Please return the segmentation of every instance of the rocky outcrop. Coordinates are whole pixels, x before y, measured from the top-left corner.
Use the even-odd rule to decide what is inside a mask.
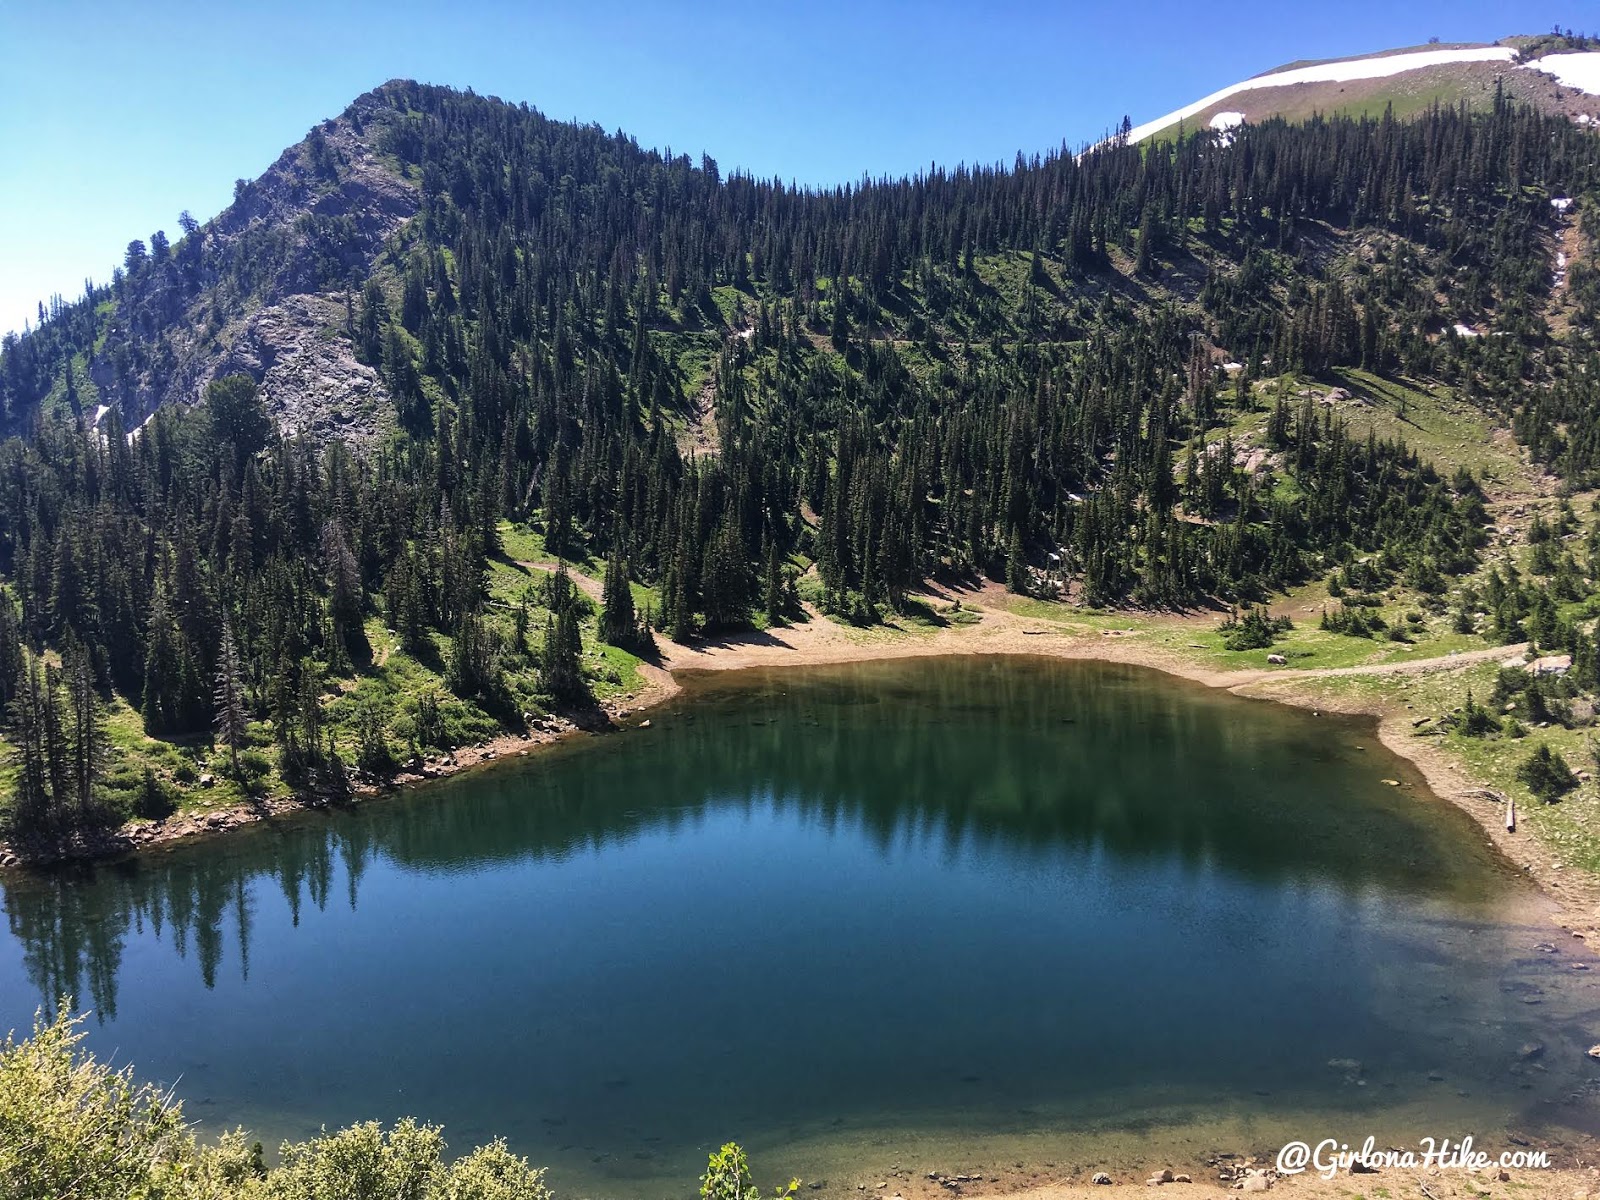
[[[162,403],[197,403],[211,379],[234,372],[247,373],[260,383],[283,428],[364,441],[380,434],[390,401],[372,369],[355,361],[344,334],[345,295],[326,291],[347,283],[357,291],[389,241],[418,211],[418,185],[395,171],[378,148],[382,129],[395,115],[381,91],[362,97],[339,118],[322,123],[253,182],[239,181],[233,204],[197,232],[203,246],[145,274],[136,288],[129,284],[89,373],[104,403],[118,407],[125,427],[135,428]],[[240,262],[263,265],[245,293],[237,285]]]
[[[377,371],[355,358],[345,327],[346,311],[341,297],[295,294],[279,303],[258,309],[241,327],[228,350],[211,364],[206,380],[243,372],[260,382],[262,397],[284,435],[306,434],[319,441],[338,439],[362,447],[380,442],[393,426],[394,411],[390,396]]]

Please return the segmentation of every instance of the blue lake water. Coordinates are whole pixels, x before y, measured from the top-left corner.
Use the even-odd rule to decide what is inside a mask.
[[[1595,1128],[1599,996],[1580,943],[1555,940],[1538,896],[1495,855],[1480,832],[1359,724],[1212,693],[1139,668],[1022,659],[933,659],[697,678],[644,728],[590,738],[344,812],[301,816],[213,841],[75,873],[7,879],[0,947],[0,1028],[26,1028],[37,1005],[65,993],[90,1011],[90,1047],[169,1083],[206,1128],[244,1124],[270,1143],[358,1120],[414,1115],[442,1124],[454,1148],[498,1136],[549,1168],[558,1192],[626,1197],[692,1194],[708,1148],[741,1139],[763,1179],[797,1174],[840,1193],[893,1167],[1008,1172],[1261,1150],[1309,1133],[1397,1142],[1422,1132],[1575,1139]]]

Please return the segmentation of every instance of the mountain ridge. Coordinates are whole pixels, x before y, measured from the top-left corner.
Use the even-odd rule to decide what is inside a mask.
[[[374,446],[392,430],[392,396],[382,377],[337,344],[352,335],[352,290],[364,283],[387,244],[417,214],[419,181],[371,143],[400,116],[394,97],[438,87],[396,77],[363,94],[287,149],[256,180],[237,182],[234,201],[209,222],[191,229],[136,290],[130,286],[122,310],[96,331],[94,351],[81,362],[74,388],[93,400],[90,411],[116,410],[126,427],[141,425],[163,403],[197,403],[211,380],[241,370],[259,382],[281,426]],[[247,286],[215,291],[216,267],[191,273],[203,260],[240,259],[279,253],[285,241],[295,249],[269,279],[249,278]],[[110,287],[98,290],[93,307],[103,310],[105,297],[124,286],[137,242]],[[525,113],[535,109],[465,90],[454,94]],[[13,403],[4,418],[14,430],[22,414]]]
[[[1298,60],[1236,82],[1166,114],[1134,125],[1127,135],[1133,141],[1186,129],[1226,128],[1237,123],[1232,117],[1259,121],[1274,116],[1303,120],[1315,115],[1380,115],[1385,108],[1397,109],[1396,115],[1407,116],[1430,104],[1466,104],[1477,109],[1489,105],[1501,91],[1522,102],[1586,123],[1600,120],[1600,93],[1574,88],[1563,93],[1561,80],[1550,77],[1540,63],[1552,64],[1564,55],[1593,54],[1600,41],[1570,33],[1536,36],[1518,35],[1492,43],[1437,43],[1334,58]]]
[[[10,712],[0,825],[53,848],[133,814],[157,815],[196,784],[212,806],[301,791],[343,793],[433,752],[527,731],[554,714],[633,691],[659,634],[679,643],[815,619],[939,627],[968,620],[927,589],[995,582],[1046,611],[1240,609],[1218,632],[1230,653],[1269,645],[1286,630],[1265,602],[1310,587],[1327,607],[1319,642],[1358,662],[1346,645],[1535,643],[1574,655],[1574,678],[1600,689],[1600,643],[1577,615],[1592,587],[1572,550],[1547,535],[1526,576],[1491,562],[1490,477],[1523,460],[1579,489],[1600,481],[1600,366],[1594,370],[1600,137],[1501,95],[1483,112],[1433,106],[1413,119],[1262,121],[1222,135],[1104,146],[824,190],[759,179],[475,94],[405,82],[376,88],[286,152],[213,223],[132,245],[119,276],[0,349],[0,389],[13,435],[0,445],[0,705]],[[602,595],[598,608],[561,564],[577,563]]]

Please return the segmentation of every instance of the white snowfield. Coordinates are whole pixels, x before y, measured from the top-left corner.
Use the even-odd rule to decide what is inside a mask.
[[[1561,85],[1583,91],[1592,95],[1600,95],[1600,51],[1582,51],[1549,55],[1524,65],[1529,69],[1540,71],[1554,76]]]
[[[1460,62],[1512,62],[1516,52],[1508,47],[1492,46],[1419,51],[1369,58],[1319,64],[1282,71],[1238,82],[1159,118],[1133,127],[1128,136],[1130,143],[1138,141],[1201,112],[1224,99],[1245,91],[1307,83],[1342,82],[1387,77],[1422,68]],[[1600,50],[1551,54],[1519,66],[1554,76],[1561,85],[1600,97]],[[1227,131],[1245,122],[1244,113],[1229,111],[1216,113],[1209,123],[1214,130]],[[1592,122],[1585,113],[1577,119],[1584,125]]]
[[[1419,51],[1371,58],[1317,64],[1278,72],[1241,81],[1154,120],[1131,128],[1127,140],[1135,142],[1190,117],[1229,97],[1246,91],[1304,83],[1339,82],[1386,77],[1421,68],[1459,62],[1496,61],[1510,62],[1516,53],[1509,46]]]

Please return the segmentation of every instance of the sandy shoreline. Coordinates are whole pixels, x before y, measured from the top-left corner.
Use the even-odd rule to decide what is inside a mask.
[[[1361,696],[1319,694],[1313,685],[1320,679],[1367,675],[1412,675],[1452,670],[1516,655],[1521,647],[1504,646],[1439,657],[1372,666],[1302,670],[1291,668],[1216,669],[1186,659],[1173,649],[1151,641],[1149,633],[1109,631],[1078,635],[986,604],[977,625],[948,627],[932,632],[885,637],[872,630],[856,630],[822,619],[752,637],[737,637],[690,646],[667,645],[661,660],[669,672],[836,664],[894,658],[979,654],[1035,656],[1120,663],[1149,668],[1240,696],[1304,708],[1374,718],[1381,744],[1416,768],[1433,794],[1465,811],[1509,862],[1529,876],[1554,905],[1553,921],[1576,936],[1600,946],[1600,882],[1589,876],[1550,870],[1548,852],[1532,834],[1506,831],[1502,806],[1431,740],[1412,736],[1411,713]],[[1163,628],[1174,636],[1214,624],[1214,619],[1173,618]]]
[[[1362,1200],[1366,1197],[1386,1197],[1392,1200],[1531,1200],[1583,1200],[1600,1195],[1600,1171],[1588,1167],[1507,1171],[1503,1181],[1495,1168],[1479,1172],[1432,1169],[1393,1169],[1354,1175],[1342,1172],[1329,1181],[1308,1173],[1273,1180],[1266,1191],[1318,1200]],[[985,1200],[987,1196],[1004,1195],[1011,1200],[1087,1200],[1134,1191],[1179,1200],[1184,1197],[1240,1194],[1242,1189],[1207,1178],[1188,1183],[1169,1183],[1154,1187],[1145,1179],[1114,1179],[1111,1186],[1098,1186],[1084,1181],[1065,1181],[1008,1192],[972,1193],[973,1200]],[[901,1200],[921,1200],[920,1196],[907,1196]]]

